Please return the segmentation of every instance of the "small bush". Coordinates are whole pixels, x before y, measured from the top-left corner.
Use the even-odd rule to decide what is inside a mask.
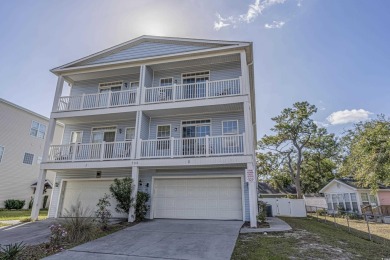
[[[91,212],[87,209],[83,208],[80,201],[77,201],[76,204],[71,206],[70,210],[65,210],[64,226],[67,232],[67,239],[69,243],[79,243],[91,240],[94,236],[96,232],[96,228],[93,222],[93,218]]]
[[[133,181],[132,178],[128,177],[127,178],[121,179],[115,179],[113,184],[110,187],[110,191],[113,197],[116,199],[118,203],[115,208],[117,212],[122,213],[128,213],[131,206],[132,208],[133,204],[133,199],[131,196],[133,187],[132,186]]]
[[[150,197],[148,193],[143,192],[139,191],[137,194],[136,204],[135,213],[136,217],[136,221],[143,221],[149,208],[147,204],[146,204],[148,201]]]
[[[267,204],[265,202],[261,201],[258,202],[259,209],[258,216],[257,215],[257,220],[262,223],[266,222],[266,213],[267,215],[266,208]]]
[[[101,230],[107,230],[109,218],[111,218],[112,215],[109,209],[107,209],[111,204],[109,201],[110,197],[108,194],[104,194],[103,198],[100,198],[99,201],[96,206],[99,208],[95,211],[95,216],[96,216],[100,225]]]
[[[1,259],[6,260],[14,260],[19,255],[21,251],[23,251],[26,246],[25,246],[23,242],[19,242],[21,243],[9,244],[4,246],[0,246]]]
[[[35,197],[31,196],[28,206],[28,209],[32,209],[34,200],[34,198]]]
[[[5,200],[4,203],[5,208],[9,210],[14,209],[21,209],[23,208],[25,204],[25,200],[21,200],[7,199],[9,200]]]
[[[327,210],[323,208],[319,209],[317,209],[316,213],[320,216],[325,216],[327,214]]]

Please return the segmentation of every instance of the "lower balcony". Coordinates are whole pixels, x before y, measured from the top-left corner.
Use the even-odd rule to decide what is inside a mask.
[[[224,136],[211,136],[187,138],[176,138],[149,140],[141,140],[140,153],[139,158],[170,158],[193,157],[223,156],[244,154],[244,140],[243,135],[226,135]]]
[[[130,159],[134,158],[135,152],[133,151],[134,147],[134,140],[132,141],[113,142],[93,143],[85,143],[61,145],[51,145],[48,156],[48,162],[68,162],[91,161],[100,161],[117,160]]]

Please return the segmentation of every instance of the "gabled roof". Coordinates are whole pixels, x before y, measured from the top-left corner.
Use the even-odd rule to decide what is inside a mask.
[[[258,192],[259,194],[268,195],[286,195],[290,194],[295,195],[297,192],[295,186],[291,185],[289,185],[286,187],[281,187],[275,188],[271,185],[267,183],[263,182],[259,182],[258,185]]]
[[[323,193],[324,193],[325,190],[331,185],[336,182],[342,184],[342,185],[346,185],[356,190],[360,189],[364,189],[365,190],[370,189],[370,187],[364,187],[360,185],[359,185],[357,181],[351,177],[347,177],[343,178],[336,178],[331,181],[324,187],[318,192]],[[382,184],[379,184],[379,189],[382,190],[390,190],[390,187]]]
[[[89,66],[96,66],[104,64],[117,63],[154,57],[163,57],[169,55],[179,55],[196,52],[205,52],[215,50],[251,46],[250,42],[226,41],[182,38],[150,36],[145,35],[96,53],[88,56],[53,69],[51,71],[55,73],[65,69]]]

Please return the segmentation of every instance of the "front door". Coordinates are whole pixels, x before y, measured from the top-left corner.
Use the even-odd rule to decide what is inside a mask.
[[[104,145],[104,153],[103,157],[107,159],[112,157],[114,150],[114,145],[116,132],[116,128],[114,127],[110,127],[106,128],[94,128],[92,132],[92,143],[94,143],[91,148],[91,151],[94,158],[92,159],[98,159],[101,155],[100,156],[101,150],[101,145]]]

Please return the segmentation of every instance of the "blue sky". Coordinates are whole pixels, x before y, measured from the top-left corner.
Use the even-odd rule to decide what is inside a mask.
[[[344,129],[350,127],[352,122],[369,118],[381,113],[389,115],[390,105],[390,15],[390,1],[344,0],[243,0],[236,1],[208,0],[183,0],[103,1],[99,0],[35,1],[8,1],[0,2],[0,97],[49,117],[56,84],[56,76],[48,71],[53,68],[144,34],[183,37],[254,41],[258,137],[268,133],[273,124],[270,118],[279,114],[281,110],[297,101],[308,101],[318,107],[319,111],[315,117],[316,121],[326,126],[330,132],[340,133]]]

